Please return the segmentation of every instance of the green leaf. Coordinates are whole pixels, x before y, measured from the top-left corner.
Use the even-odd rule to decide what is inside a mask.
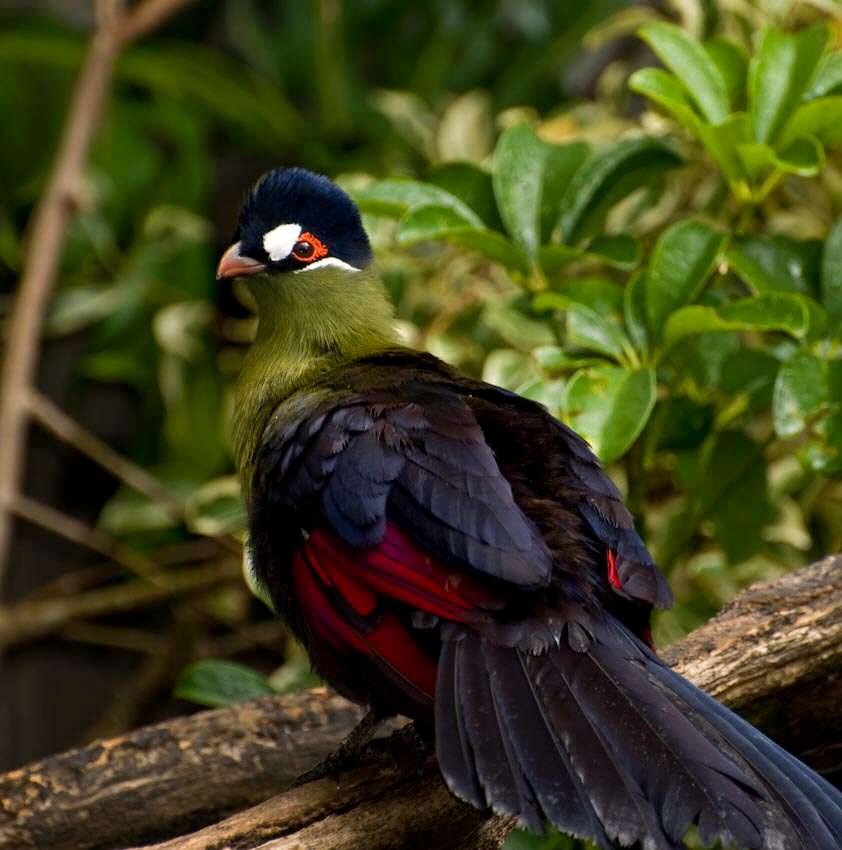
[[[573,176],[562,199],[559,225],[563,241],[570,244],[595,231],[608,211],[613,205],[636,189],[652,180],[654,176],[667,169],[679,166],[683,161],[672,147],[656,139],[643,138],[623,141],[591,158]]]
[[[807,100],[842,92],[842,50],[838,50],[832,53],[825,54],[819,65],[811,87],[806,97]]]
[[[560,290],[563,294],[575,302],[580,303],[604,315],[616,314],[622,316],[623,306],[623,287],[609,278],[594,276],[584,276],[565,280]]]
[[[756,293],[785,292],[811,294],[817,293],[821,244],[816,241],[799,241],[777,236],[758,234],[743,234],[733,238],[726,252],[726,260],[735,273]]]
[[[587,146],[581,143],[561,147],[549,145],[537,137],[533,129],[524,123],[508,128],[501,136],[495,150],[492,176],[499,212],[509,234],[531,257],[535,255],[542,240],[542,221],[549,219],[553,210],[557,209],[557,201],[573,173],[587,155]]]
[[[826,239],[823,250],[821,277],[822,302],[827,314],[828,325],[834,335],[838,338],[842,335],[842,215],[836,221]]]
[[[188,665],[180,674],[175,684],[174,693],[176,697],[212,707],[235,704],[275,693],[267,678],[242,664],[223,660],[201,660]]]
[[[697,305],[682,308],[671,315],[667,322],[664,334],[665,343],[671,344],[684,337],[715,331],[783,331],[797,338],[804,337],[809,327],[809,312],[800,296],[782,294],[770,294],[726,303],[717,308]]]
[[[817,414],[828,402],[828,362],[803,349],[797,349],[788,359],[781,363],[775,382],[772,410],[775,430],[778,436],[785,438],[794,437],[805,429],[808,418]]]
[[[566,416],[571,426],[587,440],[604,463],[610,463],[622,456],[635,441],[645,426],[654,405],[656,388],[654,371],[648,367],[632,371],[616,366],[604,365],[580,370],[569,381],[566,402]]]
[[[575,303],[581,304],[603,315],[622,314],[623,306],[623,290],[616,282],[605,278],[590,276],[563,281],[563,289],[559,291],[542,291],[533,298],[532,306],[535,311],[552,310],[565,310]]]
[[[537,373],[536,365],[530,356],[522,352],[509,349],[495,349],[488,354],[483,365],[482,379],[488,383],[514,391],[521,385],[541,375]]]
[[[468,222],[452,208],[432,205],[418,207],[408,212],[399,222],[396,231],[396,241],[404,247],[426,240],[446,240],[482,254],[488,258],[522,274],[528,274],[530,268],[528,260],[521,249],[501,234]]]
[[[842,96],[832,96],[819,98],[799,106],[785,125],[780,138],[780,148],[791,145],[804,136],[813,136],[826,145],[831,145],[842,140]]]
[[[565,313],[567,343],[569,347],[597,352],[621,362],[625,359],[632,346],[623,332],[613,323],[603,318],[600,314],[581,304],[572,304]]]
[[[624,317],[627,330],[638,351],[647,352],[649,344],[649,337],[647,327],[646,295],[647,285],[645,272],[640,271],[631,277],[626,286],[623,302]]]
[[[588,243],[584,250],[585,255],[599,259],[612,267],[624,270],[630,270],[636,267],[640,262],[641,256],[639,243],[635,238],[627,234],[599,235]]]
[[[718,164],[725,175],[733,182],[740,181],[744,176],[744,172],[738,152],[740,145],[747,143],[750,138],[750,128],[748,116],[744,113],[735,113],[719,125],[702,124],[699,133],[699,138],[712,157]]]
[[[521,396],[544,405],[553,415],[558,416],[562,408],[566,390],[565,382],[560,379],[549,380],[543,377],[535,377],[518,386],[515,391]]]
[[[698,114],[679,80],[672,75],[660,69],[644,68],[634,73],[629,80],[630,87],[654,101],[690,132],[698,138],[726,175],[732,180],[739,180],[743,175],[736,152],[738,145],[747,141],[749,137],[748,118],[743,112],[732,115],[718,125],[709,124]]]
[[[789,115],[795,110],[810,85],[825,48],[829,34],[825,25],[818,24],[791,35],[772,29],[767,29],[764,33],[757,53],[753,60],[749,79],[750,111],[754,136],[758,142],[774,142]]]
[[[728,95],[729,105],[733,108],[735,104],[739,104],[745,94],[748,66],[748,55],[743,46],[722,36],[706,41],[703,45],[705,51],[720,73],[724,81]]]
[[[482,313],[482,320],[490,328],[500,335],[507,344],[524,351],[530,351],[537,346],[557,344],[557,340],[555,334],[545,321],[539,321],[526,315],[518,305],[510,301],[496,300],[487,304]]]
[[[584,357],[570,354],[558,345],[546,345],[533,349],[531,355],[541,370],[550,374],[573,371],[587,366],[602,365],[604,361],[597,357]]]
[[[351,193],[362,211],[397,218],[412,210],[427,206],[443,207],[449,209],[465,223],[471,224],[478,228],[483,228],[482,220],[468,205],[450,193],[435,185],[407,179],[389,179],[375,181]]]
[[[816,176],[825,164],[824,149],[813,137],[798,138],[794,141],[780,144],[783,149],[778,153],[771,145],[759,142],[738,145],[738,153],[749,179],[760,179],[775,169],[801,176]]]
[[[698,219],[688,219],[676,223],[664,231],[656,243],[646,277],[646,315],[649,329],[653,338],[659,338],[668,317],[676,309],[696,300],[716,265],[718,257],[725,240],[725,235]]]
[[[762,530],[775,518],[769,500],[765,460],[759,446],[743,433],[729,430],[720,434],[710,458],[699,476],[697,493],[694,500],[698,518],[711,517],[715,537],[724,550],[730,564],[740,563],[759,551],[763,545]]]
[[[729,98],[726,83],[717,66],[699,42],[678,26],[664,22],[652,22],[643,25],[639,31],[640,36],[646,41],[661,60],[682,82],[691,98],[697,105],[701,112],[710,123],[717,124],[725,120],[730,110]]]
[[[677,121],[690,131],[697,135],[703,120],[696,110],[683,85],[674,75],[660,68],[642,68],[632,74],[629,80],[629,88],[645,96],[660,106]]]
[[[497,210],[491,176],[489,172],[470,162],[450,162],[436,167],[428,174],[428,182],[446,191],[463,202],[475,212],[491,230],[502,230],[502,224]]]
[[[546,145],[547,149],[541,200],[540,227],[541,242],[549,241],[557,224],[561,201],[570,182],[576,172],[586,160],[590,152],[590,146],[583,142],[574,142],[564,145]]]

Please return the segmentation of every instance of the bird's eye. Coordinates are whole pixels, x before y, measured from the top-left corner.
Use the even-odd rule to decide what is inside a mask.
[[[308,241],[300,240],[295,243],[293,249],[293,253],[296,258],[303,260],[310,259],[314,253],[314,246]]]
[[[293,257],[302,262],[308,263],[321,258],[327,256],[328,252],[327,247],[319,239],[309,232],[306,232],[301,234],[298,240],[294,245],[291,253]]]

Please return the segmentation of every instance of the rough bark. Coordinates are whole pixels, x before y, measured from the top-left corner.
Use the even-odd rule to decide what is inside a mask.
[[[0,777],[0,850],[102,850],[163,840],[154,850],[210,850],[214,848],[379,848],[436,846],[443,849],[498,847],[509,825],[497,819],[487,819],[448,795],[430,758],[421,768],[410,737],[399,733],[381,742],[359,767],[342,775],[341,781],[323,780],[274,796],[336,745],[359,718],[358,709],[321,689],[183,717],[40,761]],[[663,654],[677,670],[756,722],[781,743],[838,781],[842,749],[842,557],[837,556],[775,581],[749,588],[713,620]]]

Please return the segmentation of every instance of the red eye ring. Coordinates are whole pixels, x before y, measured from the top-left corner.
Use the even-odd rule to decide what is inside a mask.
[[[293,257],[303,263],[310,263],[327,256],[329,252],[327,246],[315,236],[309,232],[302,232],[291,251]]]

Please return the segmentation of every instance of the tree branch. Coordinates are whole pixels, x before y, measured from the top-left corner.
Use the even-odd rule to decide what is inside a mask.
[[[332,749],[359,719],[359,709],[321,689],[186,716],[43,760],[0,777],[0,850],[102,850],[164,840],[148,850],[208,850],[225,847],[260,850],[417,847],[458,848],[499,846],[510,824],[483,816],[448,795],[431,760],[420,773],[410,736],[400,733],[382,741],[363,763],[336,782],[324,780],[276,795]],[[664,653],[678,671],[749,716],[759,715],[764,730],[802,757],[838,770],[842,731],[842,556],[837,556],[775,581],[749,588],[716,618]]]
[[[28,236],[29,244],[11,317],[0,391],[0,579],[5,569],[12,535],[14,504],[20,489],[25,463],[28,390],[34,383],[44,315],[63,251],[68,225],[74,213],[81,180],[91,142],[103,110],[117,55],[128,42],[152,29],[191,0],[146,0],[127,12],[121,12],[122,3],[100,2],[97,9],[97,25],[73,92],[64,129],[49,182],[34,214]]]

